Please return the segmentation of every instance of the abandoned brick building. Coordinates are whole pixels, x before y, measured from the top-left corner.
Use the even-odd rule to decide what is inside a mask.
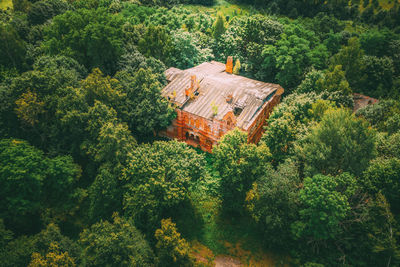
[[[284,90],[281,85],[261,82],[237,75],[232,74],[233,64],[232,57],[228,57],[226,64],[213,61],[204,63],[189,69],[183,70],[175,68],[170,68],[165,72],[168,84],[162,91],[162,95],[170,100],[176,106],[177,117],[168,128],[160,133],[164,136],[184,141],[195,147],[199,147],[205,151],[211,152],[212,148],[226,132],[236,127],[248,132],[248,142],[256,143],[260,140],[265,122],[273,108],[279,101]]]

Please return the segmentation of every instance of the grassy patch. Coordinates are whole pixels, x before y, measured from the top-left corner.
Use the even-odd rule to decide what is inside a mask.
[[[186,8],[195,12],[200,12],[198,11],[207,12],[214,15],[220,13],[230,18],[236,16],[250,15],[248,14],[253,13],[254,13],[254,8],[251,7],[246,5],[242,5],[232,4],[224,0],[216,0],[216,2],[214,6],[208,7],[200,5],[185,5]]]
[[[0,0],[0,9],[3,9],[12,8],[12,0]]]
[[[395,1],[399,1],[397,2],[400,3],[400,0],[378,0],[379,5],[381,9],[386,10],[390,10],[394,7]],[[365,9],[373,4],[371,0],[360,0],[359,5],[359,11],[362,13]],[[374,8],[374,13],[375,15],[378,11],[378,9],[376,8]],[[365,4],[363,3],[367,2],[369,3],[364,7]]]
[[[379,0],[379,5],[383,8],[381,9],[388,10],[389,10],[393,8],[395,3],[395,1],[399,1],[397,0]],[[399,2],[400,4],[400,1]]]

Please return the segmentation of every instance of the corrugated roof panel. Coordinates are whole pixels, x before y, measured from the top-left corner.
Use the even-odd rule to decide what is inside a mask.
[[[280,86],[276,84],[266,83],[250,79],[242,76],[226,73],[224,64],[213,61],[204,63],[192,68],[182,71],[175,68],[171,68],[166,71],[166,75],[172,78],[171,82],[163,89],[163,96],[168,97],[175,89],[176,93],[176,97],[174,101],[180,105],[182,109],[188,112],[208,119],[212,119],[213,115],[211,104],[213,103],[218,106],[218,112],[217,119],[222,119],[227,112],[231,111],[236,107],[242,108],[242,111],[237,118],[237,126],[246,129],[254,118],[256,113],[258,113],[270,94],[277,90]],[[190,86],[190,79],[191,75],[195,75],[199,83],[199,95],[191,99],[187,99],[184,90]],[[228,103],[229,95],[233,99]]]

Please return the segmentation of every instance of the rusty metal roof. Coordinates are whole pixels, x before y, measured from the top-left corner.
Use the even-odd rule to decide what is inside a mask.
[[[365,106],[377,103],[379,100],[374,98],[357,93],[353,93],[353,97],[354,103],[353,112],[355,112],[361,108],[365,107]]]
[[[244,130],[248,130],[258,113],[262,111],[262,107],[280,88],[283,90],[281,86],[277,84],[266,83],[241,76],[225,73],[225,64],[213,61],[210,61],[186,70],[180,70],[176,68],[169,68],[165,73],[169,83],[162,91],[163,97],[169,97],[169,100],[185,111],[208,119],[213,119],[213,114],[212,105],[218,106],[218,112],[215,118],[221,120],[230,111],[234,112],[235,108],[242,111],[236,117],[236,125]],[[198,94],[191,98],[187,97],[185,93],[185,89],[190,88],[190,77],[195,74],[199,85]]]

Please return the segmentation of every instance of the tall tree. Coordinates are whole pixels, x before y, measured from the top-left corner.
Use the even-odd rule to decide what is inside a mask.
[[[308,124],[316,117],[311,112],[313,104],[323,97],[314,93],[302,94],[293,94],[286,97],[273,111],[268,120],[268,126],[261,139],[269,148],[275,164],[282,162],[287,158],[293,155],[295,142],[303,136],[308,130]]]
[[[293,241],[290,229],[291,224],[298,218],[298,195],[300,179],[298,171],[298,166],[293,162],[286,162],[278,166],[278,171],[271,168],[266,171],[265,174],[254,182],[252,188],[247,194],[246,198],[247,208],[255,221],[257,222],[264,234],[265,240],[265,245],[272,248],[278,247],[283,248],[289,247]]]
[[[123,121],[127,122],[130,129],[135,135],[143,139],[147,139],[162,129],[167,127],[175,116],[175,113],[170,103],[163,97],[161,95],[162,86],[158,80],[157,76],[149,69],[140,69],[134,74],[124,71],[118,73],[116,77],[121,81],[122,90],[126,93],[125,103],[121,106],[121,116]]]
[[[213,57],[211,49],[201,47],[200,41],[198,40],[197,36],[191,33],[181,30],[177,30],[179,31],[174,32],[172,36],[174,47],[171,57],[171,64],[176,67],[181,69],[185,69],[190,68],[206,61],[210,61]]]
[[[222,14],[218,14],[214,24],[213,27],[213,31],[212,33],[215,40],[218,40],[221,36],[221,35],[225,33],[226,29],[225,24],[225,19],[223,15]]]
[[[156,245],[158,260],[160,266],[194,266],[193,259],[192,259],[189,253],[189,245],[187,241],[181,237],[179,233],[176,228],[176,224],[172,222],[170,218],[161,220],[161,228],[155,231],[155,237],[157,241]]]
[[[28,266],[29,267],[47,267],[56,266],[71,267],[75,267],[76,265],[74,259],[69,256],[68,252],[64,252],[60,251],[59,247],[56,243],[52,243],[50,246],[50,250],[44,257],[38,253],[33,253],[32,255],[32,259]]]
[[[176,213],[175,208],[184,206],[188,204],[189,196],[189,189],[197,181],[203,178],[206,174],[204,168],[205,164],[203,156],[199,154],[184,143],[176,141],[164,142],[158,141],[151,144],[142,145],[132,152],[132,157],[124,171],[123,177],[125,185],[124,204],[125,215],[133,218],[140,229],[144,229],[148,232],[153,232],[160,220],[164,217],[172,217]]]
[[[368,168],[363,175],[360,180],[367,190],[373,194],[380,192],[387,200],[394,211],[398,212],[400,209],[400,182],[398,178],[400,177],[400,159],[396,158],[378,158],[373,160]]]
[[[390,209],[390,205],[382,194],[378,193],[375,199],[371,204],[370,215],[367,226],[369,230],[368,236],[371,243],[371,251],[374,256],[373,259],[377,262],[375,264],[384,263],[388,266],[393,266],[399,264],[400,260],[400,245],[398,240],[400,235],[398,228],[398,224],[395,219]]]
[[[341,65],[337,65],[331,71],[327,71],[323,77],[317,81],[318,87],[328,91],[331,92],[338,91],[344,94],[348,95],[352,93],[352,91],[346,79],[344,70],[343,72],[342,70],[342,66]]]
[[[367,167],[369,162],[374,156],[376,151],[375,144],[375,131],[363,120],[355,117],[350,110],[344,109],[331,109],[326,111],[320,123],[312,128],[311,132],[297,145],[297,154],[305,162],[305,171],[307,175],[312,175],[318,173],[336,175],[347,171],[359,176]]]
[[[146,30],[142,37],[138,43],[138,48],[141,53],[147,57],[151,56],[162,61],[164,64],[169,65],[170,63],[170,59],[173,48],[172,38],[165,28],[161,26],[154,26],[150,25]]]
[[[118,214],[114,214],[112,223],[104,220],[92,225],[89,229],[85,229],[80,235],[79,242],[83,249],[82,260],[85,266],[151,266],[154,261],[154,256],[151,249],[141,233],[136,229],[132,222],[119,217]]]
[[[320,240],[333,239],[343,231],[341,224],[348,215],[351,208],[348,198],[350,198],[356,183],[355,178],[345,172],[340,179],[318,174],[311,178],[305,178],[303,188],[300,192],[300,202],[304,205],[300,213],[301,222],[296,223],[294,228],[297,236],[309,236],[314,240]]]
[[[1,217],[6,218],[6,225],[17,231],[28,233],[33,230],[37,229],[40,224],[39,211],[46,207],[59,207],[61,204],[64,208],[59,210],[58,214],[69,211],[65,207],[71,207],[73,190],[72,186],[76,181],[79,173],[79,169],[72,161],[71,157],[58,157],[51,159],[45,157],[41,151],[29,145],[27,142],[13,139],[3,139],[0,143],[0,156],[2,164],[0,166],[0,192],[3,197],[0,201],[1,205],[0,212]],[[28,227],[26,221],[31,221]]]
[[[15,28],[10,24],[0,23],[0,65],[9,68],[13,67],[23,71],[24,67],[26,49],[26,44],[19,35]]]
[[[45,1],[41,0],[43,1],[35,1],[31,6],[27,14],[28,20],[32,25],[41,24],[55,16],[64,13],[69,7],[68,2],[67,2],[60,0],[49,0]]]
[[[295,239],[301,240],[309,245],[304,249],[301,250],[309,254],[304,258],[313,259],[317,257],[325,262],[351,262],[357,258],[357,245],[348,239],[353,240],[364,237],[364,233],[360,235],[358,231],[367,219],[366,214],[368,207],[368,202],[365,195],[359,186],[354,176],[348,173],[343,173],[335,177],[318,174],[304,179],[303,187],[300,191],[299,196],[300,209],[299,214],[298,221],[292,224],[291,228]],[[353,258],[349,254],[354,257],[351,261],[346,258]]]
[[[236,128],[223,136],[218,145],[214,147],[213,152],[215,159],[214,165],[221,177],[221,183],[220,188],[222,199],[223,211],[231,215],[237,215],[242,213],[244,209],[245,199],[246,194],[251,187],[252,183],[264,173],[269,165],[269,160],[271,155],[268,148],[264,145],[256,146],[257,145],[247,143],[247,133]]]
[[[343,46],[339,52],[331,58],[331,63],[333,66],[340,65],[342,66],[343,70],[346,74],[346,78],[350,85],[351,89],[359,89],[361,85],[365,78],[363,72],[365,68],[363,61],[364,52],[361,48],[358,38],[354,37],[349,39],[347,46]]]
[[[88,69],[99,68],[104,72],[108,74],[114,74],[116,70],[119,57],[122,55],[122,20],[120,16],[110,14],[106,8],[99,8],[95,10],[81,9],[74,11],[68,11],[61,15],[56,16],[50,25],[45,29],[45,40],[43,43],[44,48],[52,54],[61,54],[70,56],[74,58]]]

